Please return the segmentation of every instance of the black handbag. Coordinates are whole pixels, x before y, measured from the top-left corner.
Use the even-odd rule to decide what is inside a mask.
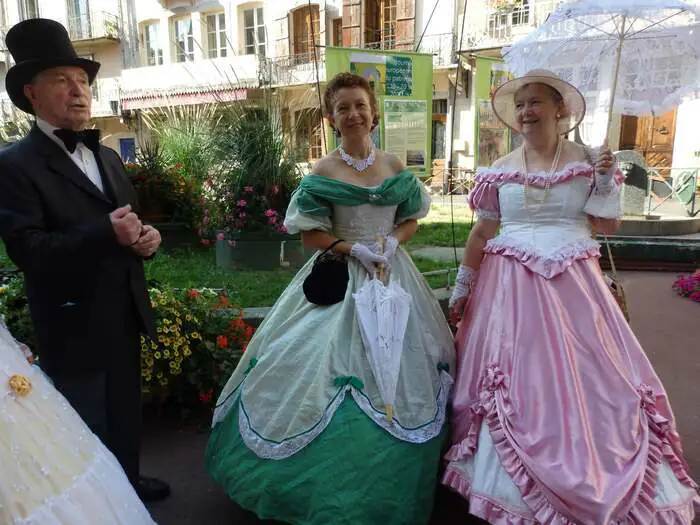
[[[303,282],[303,291],[308,301],[319,306],[327,306],[342,302],[345,296],[349,279],[347,255],[333,253],[332,249],[344,240],[337,240],[316,258],[310,273]]]

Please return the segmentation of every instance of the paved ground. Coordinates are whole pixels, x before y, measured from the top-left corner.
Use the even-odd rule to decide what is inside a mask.
[[[696,479],[700,479],[700,380],[700,305],[676,296],[670,288],[674,275],[669,273],[623,272],[633,327],[666,386],[677,416],[679,429],[684,441],[686,456]],[[203,467],[203,454],[207,435],[196,428],[182,428],[177,424],[152,418],[145,438],[143,464],[146,473],[167,479],[172,484],[173,496],[166,501],[151,506],[153,515],[160,525],[256,525],[260,522],[234,505],[208,478]],[[435,517],[431,525],[463,525],[471,522],[460,499],[442,492],[438,498]]]

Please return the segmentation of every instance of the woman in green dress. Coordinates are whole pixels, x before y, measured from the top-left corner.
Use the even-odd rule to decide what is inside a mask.
[[[449,372],[454,363],[452,335],[440,308],[423,278],[401,245],[417,231],[417,220],[428,213],[430,200],[419,180],[395,156],[375,149],[369,135],[378,122],[376,98],[365,78],[344,72],[330,82],[324,95],[325,115],[341,138],[341,145],[315,165],[313,173],[305,177],[293,196],[284,222],[290,233],[300,232],[305,245],[323,251],[332,246],[332,253],[347,259],[349,279],[343,300],[325,307],[309,303],[301,287],[313,266],[313,259],[302,268],[262,323],[218,400],[206,458],[208,471],[234,501],[261,517],[299,525],[421,525],[429,522],[446,428],[446,407],[452,382]],[[382,263],[412,298],[392,418],[388,418],[364,348],[353,296]]]

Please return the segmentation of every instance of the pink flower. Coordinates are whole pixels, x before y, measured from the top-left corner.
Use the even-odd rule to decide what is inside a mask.
[[[248,203],[246,200],[242,199],[238,201],[236,203],[238,207],[246,207]]]
[[[244,189],[245,192],[249,193],[253,193],[254,191],[254,187],[250,186],[245,186]]]
[[[209,215],[209,210],[210,209],[206,208],[204,210],[204,215],[207,216]]]
[[[274,216],[268,218],[268,223],[271,225],[275,225],[277,222],[277,218]]]
[[[279,193],[279,187],[277,185],[273,185],[272,188],[272,193],[276,195],[277,194]]]
[[[277,212],[273,209],[269,209],[264,212],[265,216],[269,218],[271,217],[275,217],[277,214]]]
[[[201,241],[200,241],[203,246],[209,246],[211,243],[211,241],[206,239],[201,239]]]
[[[278,229],[279,232],[282,233],[288,233],[288,232],[287,228],[283,225],[281,225]]]
[[[202,223],[203,225],[207,225],[209,223],[210,219],[209,217],[205,215],[203,218]]]
[[[217,241],[221,241],[225,240],[225,236],[223,232],[219,232],[216,237],[217,239]]]
[[[236,241],[234,240],[229,240],[228,243],[229,247],[234,248],[236,247]]]
[[[245,212],[240,212],[239,214],[239,218],[245,218],[247,216]]]

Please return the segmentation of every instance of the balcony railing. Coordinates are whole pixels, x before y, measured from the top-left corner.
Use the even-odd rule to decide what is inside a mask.
[[[509,8],[492,9],[487,2],[482,2],[474,6],[467,15],[465,31],[465,41],[462,46],[463,50],[498,47],[510,44],[515,39],[526,34],[543,24],[554,10],[563,0],[533,0],[523,4],[516,4]]]
[[[97,11],[73,17],[69,17],[68,22],[68,28],[70,36],[73,41],[94,40],[107,40],[118,41],[120,38],[120,28],[118,16],[110,13]]]
[[[447,66],[456,63],[456,58],[454,52],[456,48],[455,36],[451,33],[445,33],[441,34],[425,35],[420,42],[418,52],[423,53],[429,53],[433,54],[433,67]]]
[[[316,60],[318,64],[319,81],[325,81],[325,56],[322,51],[322,49],[318,49],[315,58],[313,52],[272,58],[260,57],[260,69],[259,73],[261,84],[275,86],[302,85],[316,82]]]

